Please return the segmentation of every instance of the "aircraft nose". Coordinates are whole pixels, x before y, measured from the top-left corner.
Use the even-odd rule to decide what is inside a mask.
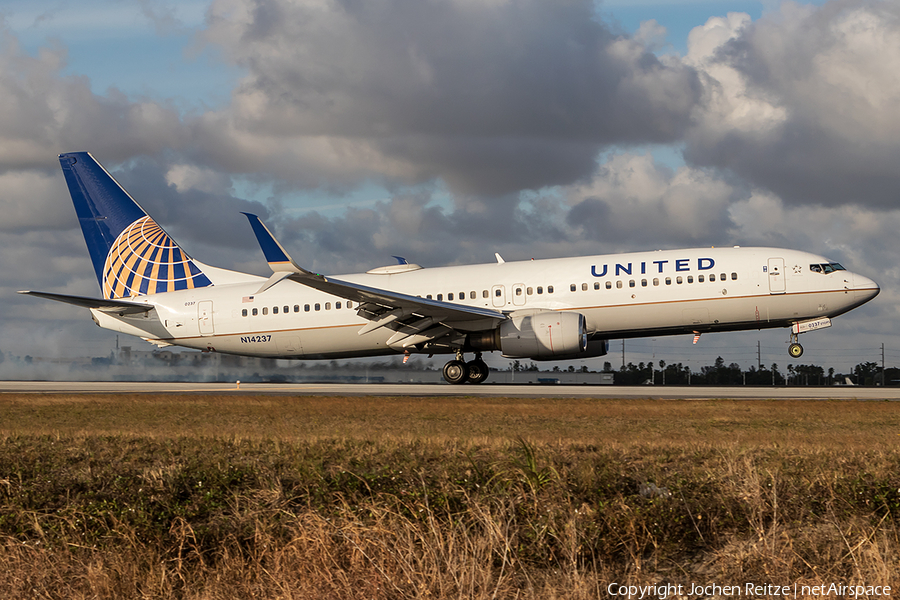
[[[853,288],[858,299],[862,302],[866,302],[877,296],[880,292],[880,286],[873,280],[862,275],[854,274],[853,279]]]

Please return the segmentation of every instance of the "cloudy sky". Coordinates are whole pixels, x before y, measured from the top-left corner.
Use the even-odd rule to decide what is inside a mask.
[[[900,2],[837,0],[807,3],[730,0],[545,1],[541,0],[218,0],[178,2],[146,0],[4,0],[0,16],[0,351],[41,356],[103,355],[115,344],[115,335],[96,328],[85,311],[15,294],[21,288],[94,296],[100,292],[55,158],[60,152],[89,150],[193,256],[207,263],[265,274],[267,269],[241,210],[259,213],[302,264],[324,273],[347,273],[390,263],[393,254],[427,266],[491,261],[498,251],[508,260],[710,245],[770,245],[819,252],[879,281],[883,292],[874,302],[837,320],[832,329],[804,336],[804,361],[844,369],[862,360],[878,360],[884,343],[889,363],[900,363],[900,267]],[[707,364],[717,355],[749,367],[761,340],[765,363],[787,364],[786,331],[707,335],[696,348],[687,336],[628,342],[629,359]]]

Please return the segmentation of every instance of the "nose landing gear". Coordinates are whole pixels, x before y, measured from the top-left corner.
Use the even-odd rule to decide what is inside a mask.
[[[462,352],[458,350],[456,359],[448,362],[444,365],[442,374],[444,378],[448,383],[456,385],[468,382],[474,384],[479,384],[485,381],[489,374],[489,369],[486,363],[482,360],[480,352],[476,354],[475,359],[466,363]]]
[[[791,341],[788,348],[788,352],[791,357],[796,359],[803,355],[803,348],[799,342],[799,334],[791,332]]]

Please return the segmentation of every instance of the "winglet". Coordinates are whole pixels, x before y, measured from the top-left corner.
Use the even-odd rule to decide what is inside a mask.
[[[247,217],[256,236],[259,244],[270,267],[275,273],[290,272],[298,272],[305,273],[307,272],[294,262],[287,252],[263,223],[258,216],[247,212],[242,212]]]
[[[242,212],[247,216],[255,235],[273,274],[256,293],[260,294],[283,280],[293,276],[308,276],[323,279],[321,275],[317,275],[302,268],[295,262],[263,223],[258,216],[250,213]]]

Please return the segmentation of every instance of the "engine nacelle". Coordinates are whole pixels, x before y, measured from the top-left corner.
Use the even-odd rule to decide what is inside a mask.
[[[549,311],[544,311],[520,316],[513,314],[510,319],[502,322],[499,328],[499,345],[503,356],[512,358],[553,359],[557,357],[566,357],[579,354],[585,351],[588,345],[584,316],[580,313]]]

